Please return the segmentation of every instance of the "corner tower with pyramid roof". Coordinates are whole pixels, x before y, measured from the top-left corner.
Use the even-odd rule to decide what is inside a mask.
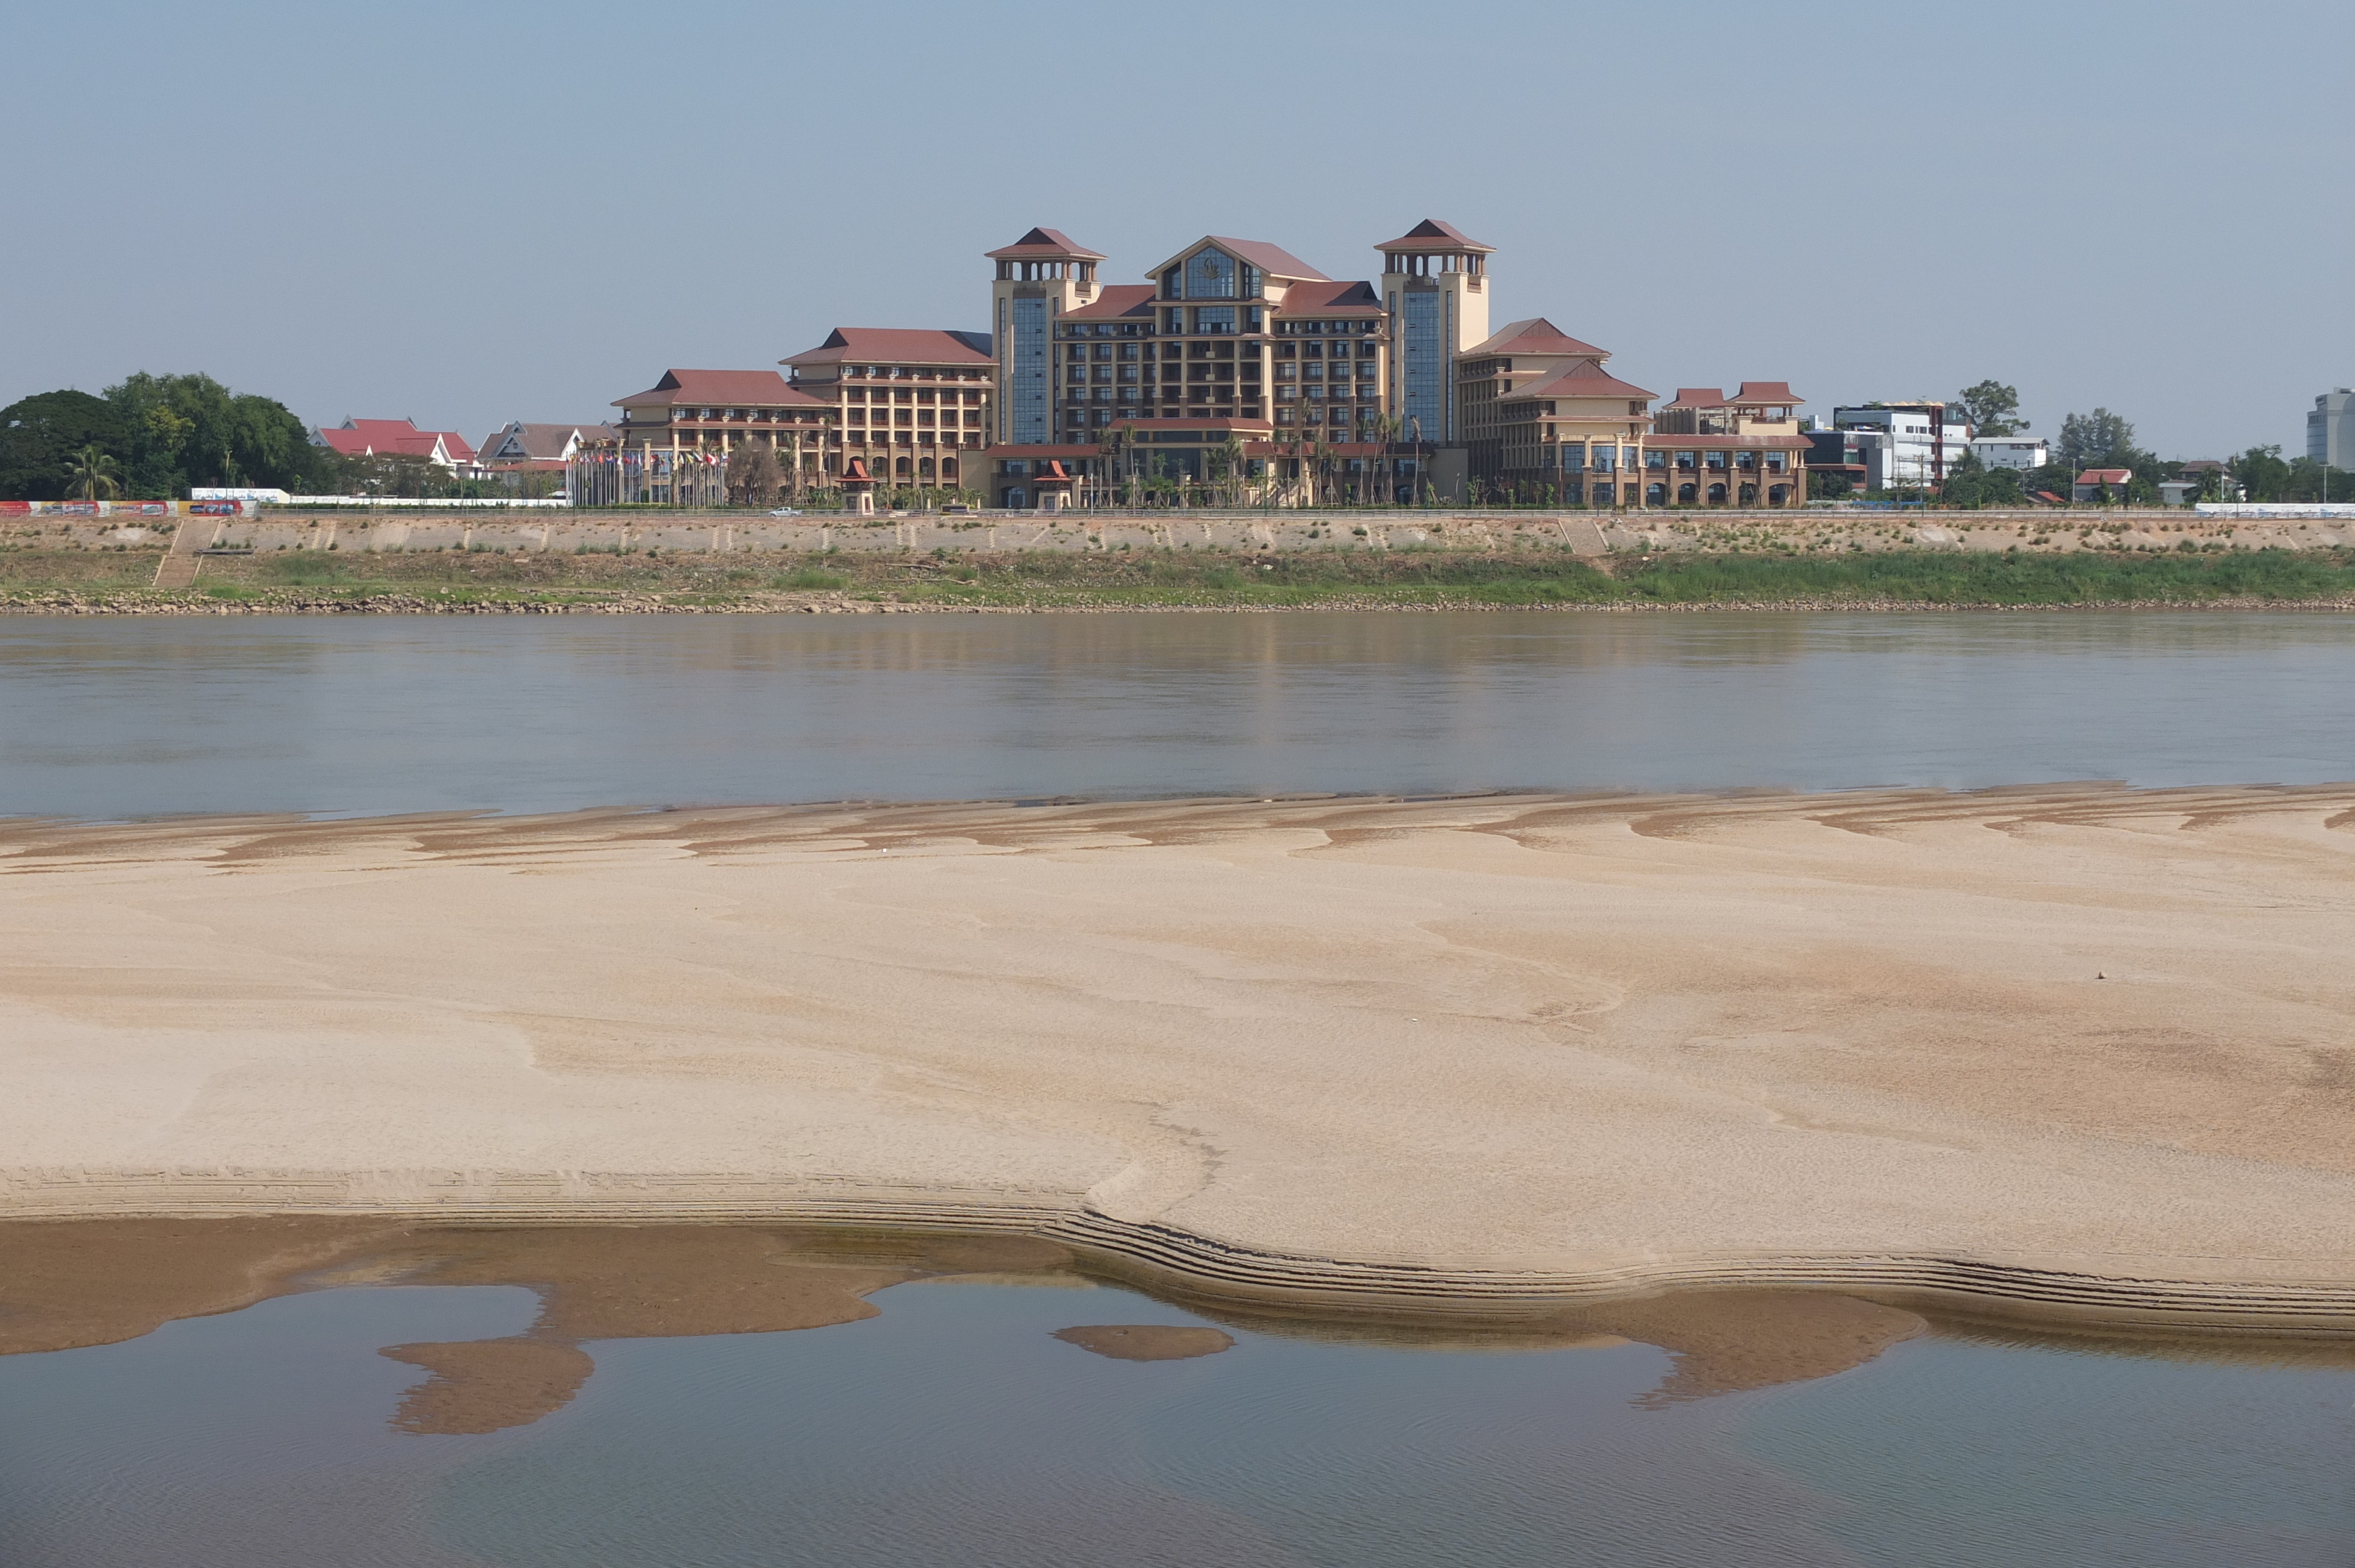
[[[1010,245],[986,253],[996,264],[991,321],[996,387],[992,400],[990,438],[993,443],[1042,443],[1052,440],[1055,405],[1054,342],[1057,319],[1097,300],[1096,267],[1105,257],[1080,246],[1058,230],[1037,226]]]
[[[1386,260],[1380,289],[1393,331],[1395,413],[1403,429],[1437,447],[1463,448],[1468,440],[1457,388],[1459,359],[1490,335],[1487,260],[1496,250],[1444,222],[1427,218],[1399,238],[1375,247]]]

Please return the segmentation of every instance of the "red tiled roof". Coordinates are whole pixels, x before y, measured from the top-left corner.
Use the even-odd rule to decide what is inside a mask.
[[[614,400],[613,406],[683,405],[741,407],[827,407],[824,401],[789,386],[779,373],[773,370],[713,370],[671,369],[648,391]]]
[[[1400,238],[1376,246],[1378,251],[1463,251],[1493,254],[1495,248],[1470,238],[1452,225],[1440,220],[1425,219]]]
[[[1679,388],[1674,397],[1662,408],[1698,408],[1724,407],[1727,401],[1721,388]]]
[[[323,443],[342,455],[356,456],[374,453],[432,457],[438,440],[442,455],[456,463],[472,462],[475,449],[454,431],[420,430],[411,420],[347,418],[340,429],[321,429],[318,433]]]
[[[1105,257],[1078,245],[1060,231],[1043,228],[1034,228],[1012,244],[986,253],[986,258],[1012,260],[1066,259],[1104,260]]]
[[[1536,355],[1591,355],[1607,359],[1610,352],[1568,336],[1545,318],[1529,318],[1510,323],[1476,346],[1465,352],[1465,357],[1497,354],[1517,353]]]
[[[932,329],[836,328],[819,346],[780,362],[794,366],[843,363],[908,364],[951,366],[981,366],[992,363],[991,355],[970,340],[986,340],[986,335]]]
[[[1066,314],[1063,319],[1107,320],[1125,316],[1150,317],[1156,289],[1153,284],[1116,284],[1104,286],[1095,301]]]
[[[1535,397],[1603,397],[1647,400],[1657,395],[1614,377],[1591,361],[1579,361],[1555,376],[1506,395],[1512,402]]]
[[[1379,313],[1381,308],[1379,297],[1369,282],[1321,280],[1314,282],[1299,282],[1288,290],[1278,313],[1284,316]]]
[[[1745,381],[1730,402],[1736,405],[1798,405],[1806,401],[1795,394],[1785,381],[1763,382]]]
[[[2121,485],[2130,482],[2133,471],[2126,469],[2089,469],[2079,474],[2075,482],[2083,485],[2102,484]]]
[[[1209,240],[1273,277],[1297,281],[1329,281],[1327,276],[1274,245],[1264,242],[1209,235]]]

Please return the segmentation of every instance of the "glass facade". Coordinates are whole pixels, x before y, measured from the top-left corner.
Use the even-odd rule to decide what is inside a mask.
[[[1042,299],[1017,299],[1011,302],[1011,319],[1007,360],[1008,370],[1008,441],[1017,444],[1040,444],[1050,440],[1050,349],[1047,302]]]
[[[1195,307],[1195,332],[1207,334],[1233,334],[1236,329],[1236,307],[1229,305],[1220,306]]]
[[[1419,420],[1423,441],[1435,441],[1446,440],[1445,355],[1443,332],[1442,294],[1436,291],[1409,291],[1402,296],[1401,367],[1402,418],[1410,426]]]
[[[1206,248],[1188,260],[1184,266],[1186,298],[1196,300],[1232,299],[1236,297],[1236,268],[1233,260],[1217,249]]]

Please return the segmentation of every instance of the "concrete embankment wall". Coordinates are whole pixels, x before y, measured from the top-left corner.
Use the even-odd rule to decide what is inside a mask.
[[[360,514],[268,510],[254,517],[186,518],[178,547],[411,553],[472,550],[518,553],[994,553],[1024,550],[1085,552],[1176,550],[1248,553],[1347,549],[1567,550],[1579,555],[1696,549],[2169,549],[2180,546],[2313,549],[2355,546],[2355,522],[2206,518],[2180,510],[1938,514],[1850,513],[1201,513],[932,515],[868,519],[824,514],[782,519],[753,514],[580,512],[509,517],[461,513]],[[157,549],[173,543],[175,521],[150,526],[110,518],[0,519],[0,547],[72,550]]]

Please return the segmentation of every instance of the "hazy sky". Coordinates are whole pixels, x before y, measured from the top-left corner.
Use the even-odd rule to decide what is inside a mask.
[[[506,419],[594,419],[670,366],[765,367],[840,324],[986,327],[989,249],[1042,223],[1110,255],[1106,276],[1126,281],[1204,232],[1273,240],[1337,278],[1371,275],[1374,244],[1436,216],[1492,244],[1497,321],[1535,314],[1614,351],[1613,370],[1654,390],[1787,377],[1818,413],[1836,403],[1946,394],[1988,376],[2017,384],[2038,432],[2098,403],[2127,416],[2164,455],[2214,455],[2263,441],[2299,451],[2313,396],[2355,380],[2355,6],[2345,0],[2011,4],[1351,5],[558,5],[5,4],[11,229],[0,250],[0,401],[66,385],[96,391],[133,370],[197,370],[284,400],[309,422],[400,416],[476,438]]]

